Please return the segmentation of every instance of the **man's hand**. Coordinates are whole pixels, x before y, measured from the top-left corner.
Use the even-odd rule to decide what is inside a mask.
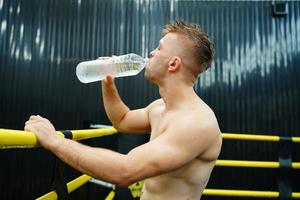
[[[113,85],[114,86],[115,85],[114,81],[114,77],[110,75],[107,75],[105,79],[104,78],[102,82],[103,86],[108,87]]]
[[[60,136],[57,135],[54,127],[49,120],[38,115],[32,115],[26,123],[25,121],[25,125],[24,130],[33,132],[36,136],[40,145],[47,149],[50,149],[52,144],[55,144],[56,141]]]

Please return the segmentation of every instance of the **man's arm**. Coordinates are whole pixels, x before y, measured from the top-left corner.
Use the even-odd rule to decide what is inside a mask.
[[[149,106],[143,109],[131,110],[127,107],[121,99],[119,95],[113,79],[111,76],[107,76],[102,82],[102,93],[105,110],[113,126],[121,132],[128,133],[141,133],[150,132],[150,125],[148,116],[148,112]]]
[[[34,132],[36,135],[40,144],[51,151],[65,162],[74,168],[95,178],[114,183],[120,186],[126,186],[136,181],[166,173],[177,169],[194,159],[203,152],[210,146],[215,143],[219,136],[214,125],[208,125],[204,127],[195,127],[195,120],[190,117],[184,119],[170,127],[163,133],[153,140],[132,150],[126,155],[100,148],[94,148],[86,146],[74,141],[60,137],[55,134],[55,130],[51,123],[46,119],[37,116],[33,116],[26,123],[25,130]]]

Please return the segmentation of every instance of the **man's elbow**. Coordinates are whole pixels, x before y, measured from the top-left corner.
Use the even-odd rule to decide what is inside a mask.
[[[124,123],[124,119],[126,114],[126,112],[121,118],[116,120],[116,119],[114,120],[110,119],[111,122],[114,128],[118,130],[120,132],[124,132],[122,133],[126,132],[126,129],[127,131],[125,124],[127,123]]]
[[[84,172],[90,176],[95,178],[101,180],[114,184],[119,187],[127,187],[136,181],[135,176],[133,176],[131,172],[126,169],[120,167],[117,171],[116,169],[115,171],[108,174],[104,175],[101,173],[93,171],[95,172],[88,171],[90,172]]]
[[[129,158],[127,157],[123,163],[124,164],[122,168],[122,169],[117,177],[115,184],[120,187],[127,187],[132,184],[144,178],[142,176],[141,178],[141,173],[139,173],[139,171],[137,167],[138,166],[133,163],[135,162],[131,162]]]
[[[137,176],[129,172],[130,173],[126,172],[120,172],[122,173],[115,182],[115,184],[119,187],[127,187],[132,184],[136,182],[137,180],[138,182]]]
[[[120,123],[112,123],[113,127],[119,131],[117,132],[126,133],[129,131],[125,128],[127,127],[125,127]]]
[[[129,180],[124,179],[123,180],[119,180],[116,184],[117,186],[122,188],[126,188],[133,183],[128,181]]]

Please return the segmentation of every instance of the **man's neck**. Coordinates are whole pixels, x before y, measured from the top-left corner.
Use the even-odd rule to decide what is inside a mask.
[[[176,82],[178,83],[170,84],[164,84],[163,86],[159,86],[159,91],[160,95],[164,101],[166,106],[165,111],[167,111],[180,108],[184,106],[187,106],[186,103],[187,102],[193,99],[197,96],[192,86],[180,83]]]

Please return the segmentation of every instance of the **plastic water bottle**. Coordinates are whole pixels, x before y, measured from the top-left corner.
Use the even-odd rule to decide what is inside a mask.
[[[86,61],[79,63],[76,68],[76,74],[79,80],[83,83],[88,83],[103,80],[107,75],[111,75],[115,77],[120,77],[137,75],[145,66],[148,61],[148,59],[132,53],[124,55],[118,56],[114,56],[107,59],[102,60],[98,60]]]

